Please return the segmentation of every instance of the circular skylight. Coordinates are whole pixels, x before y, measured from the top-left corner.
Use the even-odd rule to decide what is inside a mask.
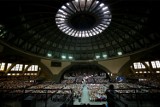
[[[108,6],[107,6],[99,1],[95,0],[74,0],[70,2],[69,2],[62,6],[61,7],[57,12],[55,20],[58,27],[62,32],[68,35],[75,37],[88,37],[96,35],[101,33],[110,25],[111,21],[111,13],[109,10]]]

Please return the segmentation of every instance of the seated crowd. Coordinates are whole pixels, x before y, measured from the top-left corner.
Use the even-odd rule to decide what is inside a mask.
[[[107,100],[107,96],[105,92],[108,88],[110,84],[113,84],[115,88],[115,93],[119,94],[123,97],[127,99],[135,99],[135,93],[152,93],[157,92],[160,90],[146,89],[150,87],[144,85],[148,82],[153,85],[152,86],[156,87],[160,85],[159,84],[156,80],[152,81],[141,81],[137,83],[110,83],[105,73],[101,72],[102,73],[90,72],[92,71],[88,72],[77,72],[65,73],[62,80],[61,79],[61,84],[57,84],[50,81],[48,81],[40,83],[34,81],[34,79],[30,78],[24,76],[24,78],[19,77],[19,78],[14,77],[10,77],[10,79],[6,78],[1,78],[0,85],[0,93],[6,93],[4,94],[3,94],[2,98],[14,98],[22,95],[22,94],[35,96],[34,97],[38,100],[45,100],[51,98],[52,101],[65,101],[70,95],[74,95],[72,96],[77,99],[81,98],[84,84],[86,85],[89,93],[89,100],[92,101],[105,101]]]

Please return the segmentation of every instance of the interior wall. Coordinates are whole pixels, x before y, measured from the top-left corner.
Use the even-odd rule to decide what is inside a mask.
[[[127,57],[123,57],[115,59],[100,61],[98,61],[98,65],[99,64],[103,66],[108,69],[111,73],[116,74],[118,73],[122,66],[124,66],[130,59],[130,58],[128,55]]]
[[[70,63],[72,62],[61,62],[61,67],[52,67],[51,65],[51,61],[52,61],[54,60],[41,59],[41,63],[42,63],[50,70],[53,75],[53,79],[52,80],[56,82],[59,82],[60,78],[60,74],[62,70],[72,64]]]
[[[41,62],[49,68],[49,69],[52,73],[53,74],[55,75],[56,73],[56,75],[60,73],[63,69],[71,64],[71,62],[61,62],[61,67],[51,67],[51,60],[41,59]]]

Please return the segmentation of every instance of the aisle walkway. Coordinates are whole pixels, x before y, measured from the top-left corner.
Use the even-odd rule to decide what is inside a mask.
[[[91,102],[90,103],[88,90],[86,85],[85,84],[82,90],[81,102],[80,100],[80,103],[78,99],[77,98],[74,102],[74,105],[89,104],[92,105],[99,105],[106,104],[106,101],[102,102],[93,102],[95,101]]]
[[[89,99],[89,95],[88,90],[86,85],[84,85],[82,92],[81,103],[86,104],[90,103]]]

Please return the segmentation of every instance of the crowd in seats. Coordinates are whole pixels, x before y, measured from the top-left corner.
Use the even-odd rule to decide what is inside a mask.
[[[74,73],[75,76],[77,76],[77,77],[71,76],[67,76],[72,78],[67,79],[66,77],[62,82],[62,84],[56,84],[50,81],[41,83],[31,82],[29,78],[28,77],[29,81],[25,80],[20,81],[19,79],[21,78],[10,77],[11,80],[5,79],[6,78],[1,78],[0,87],[0,93],[2,92],[6,92],[0,97],[7,98],[14,98],[20,96],[24,93],[24,90],[22,89],[25,89],[25,96],[30,95],[34,96],[37,100],[45,100],[49,98],[51,98],[52,101],[63,101],[67,98],[73,93],[73,96],[76,98],[81,98],[82,94],[83,84],[84,80],[89,91],[90,101],[106,101],[107,97],[105,94],[106,88],[107,90],[110,84],[108,80],[109,79],[104,78],[104,75],[92,74],[83,72],[83,74],[79,73]],[[117,90],[115,90],[116,93],[121,94],[124,98],[129,99],[135,99],[136,97],[134,93],[135,93],[134,87],[140,89],[135,91],[137,92],[140,93],[153,93],[158,91],[156,90],[146,90],[143,88],[149,88],[144,85],[145,84],[149,83],[149,84],[153,84],[154,86],[159,86],[156,80],[158,79],[156,78],[157,79],[152,79],[152,81],[142,81],[134,84],[132,83],[112,83]],[[2,90],[5,89],[10,89],[9,91],[7,90]],[[70,91],[71,88],[74,91]],[[23,77],[26,78],[27,80],[27,77]],[[152,83],[157,83],[155,84]],[[47,93],[47,97],[46,95]]]
[[[82,84],[66,84],[64,88],[65,89],[72,89],[73,91],[73,96],[76,98],[80,98],[82,95],[82,91],[83,87]]]
[[[24,81],[34,80],[38,77],[36,76],[29,76],[25,75],[27,76],[21,75],[19,76],[4,76],[0,77],[0,81],[9,81],[13,80],[11,81],[20,80],[26,80]]]
[[[63,84],[71,84],[75,83],[75,79],[65,79],[60,82]]]
[[[94,80],[96,84],[107,84],[109,81],[109,79],[96,78]]]
[[[87,87],[89,91],[90,101],[106,101],[107,100],[107,96],[105,95],[106,87],[105,88],[103,84],[88,84]]]
[[[156,88],[160,87],[160,74],[152,73],[148,73],[150,74],[143,74],[131,75],[127,78],[132,79],[137,81],[131,81],[131,82],[141,85],[151,87],[155,87]],[[140,79],[142,80],[144,81],[140,81]]]
[[[2,93],[3,96],[0,96],[7,99],[11,98],[15,98],[16,97],[21,96],[25,97],[30,96],[34,97],[36,100],[45,100],[49,98],[50,98],[54,101],[59,101],[63,99],[63,100],[67,97],[72,94],[71,90],[63,89],[64,88],[64,84],[55,84],[51,82],[50,83],[46,82],[39,84],[35,84],[35,83],[31,85],[26,82],[22,83],[24,82],[18,81],[3,81],[5,82],[1,82],[1,86],[3,86],[0,90],[0,94]],[[54,99],[55,98],[57,99]]]
[[[17,89],[24,88],[25,88],[33,85],[34,83],[33,82],[25,81],[20,81],[14,80],[16,81],[1,81],[0,84],[0,88],[3,89],[16,89],[19,88]]]
[[[85,78],[86,83],[89,84],[95,84],[93,83],[99,84],[103,84],[108,82],[109,80],[109,78],[105,75],[108,75],[104,72],[100,72],[96,71],[93,72],[89,70],[86,70],[82,71],[79,70],[75,71],[70,71],[64,74],[63,79],[62,78],[61,83],[70,84],[77,84],[75,83],[80,84],[84,81]]]
[[[159,86],[160,88],[160,80],[159,80],[155,78],[156,79],[146,79],[146,81],[140,81],[136,83],[141,85],[145,86],[158,88]]]

